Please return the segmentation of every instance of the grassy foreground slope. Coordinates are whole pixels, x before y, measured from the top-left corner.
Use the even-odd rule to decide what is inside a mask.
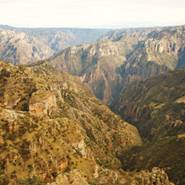
[[[135,146],[140,146],[142,142],[137,130],[135,127],[123,121],[95,98],[86,87],[79,82],[79,80],[64,73],[59,73],[50,66],[46,64],[38,65],[31,67],[15,66],[0,62],[0,163],[0,185],[39,185],[43,184],[52,185],[89,185],[129,185],[134,184],[149,185],[158,183],[160,185],[170,185],[167,174],[161,169],[154,167],[151,171],[129,172],[121,171],[121,164],[117,156],[130,149]]]

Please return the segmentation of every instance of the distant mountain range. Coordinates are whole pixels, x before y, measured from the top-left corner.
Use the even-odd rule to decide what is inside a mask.
[[[105,29],[90,29],[56,28],[17,28],[6,26],[0,25],[0,57],[2,60],[6,60],[15,64],[26,64],[36,62],[39,60],[44,60],[56,54],[66,48],[70,46],[86,43],[94,42],[98,39],[105,33],[109,31]]]

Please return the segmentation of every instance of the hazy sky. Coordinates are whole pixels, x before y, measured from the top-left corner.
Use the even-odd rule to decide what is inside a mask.
[[[185,24],[185,0],[0,0],[0,24],[6,24],[15,26],[34,27],[112,27],[112,28],[145,26],[168,25],[176,25]]]

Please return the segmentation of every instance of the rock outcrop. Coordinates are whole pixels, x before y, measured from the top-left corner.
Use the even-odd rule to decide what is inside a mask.
[[[131,176],[127,175],[129,174],[122,171],[122,172],[117,171],[105,170],[102,169],[99,173],[99,175],[93,182],[89,183],[88,184],[87,179],[82,177],[79,171],[75,170],[71,172],[64,175],[59,175],[61,176],[57,177],[56,182],[50,183],[47,185],[88,185],[92,184],[103,185],[149,185],[175,185],[169,181],[168,177],[164,171],[158,168],[153,168],[151,172],[147,171],[143,171],[136,173]]]
[[[57,107],[56,98],[55,94],[49,91],[50,92],[44,91],[36,91],[36,93],[33,93],[29,101],[29,111],[31,115],[40,117],[44,116],[51,115],[52,111]]]

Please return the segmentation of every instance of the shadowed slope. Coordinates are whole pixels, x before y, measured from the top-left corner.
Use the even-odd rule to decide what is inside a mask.
[[[184,151],[185,143],[185,116],[185,70],[178,70],[164,75],[146,80],[142,82],[132,84],[124,90],[120,99],[114,105],[113,109],[121,115],[125,119],[130,121],[138,128],[146,143],[143,147],[134,149],[130,151],[122,157],[124,169],[138,169],[138,170],[151,168],[154,166],[159,166],[166,169],[171,179],[178,184],[183,185],[185,181],[184,175],[185,165],[185,149]]]

